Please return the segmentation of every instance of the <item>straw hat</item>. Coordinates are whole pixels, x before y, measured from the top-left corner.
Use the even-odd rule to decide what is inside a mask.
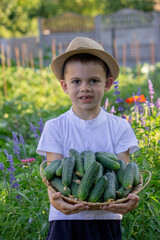
[[[66,60],[70,57],[77,54],[84,53],[91,54],[98,57],[99,58],[105,62],[108,66],[110,70],[111,76],[115,79],[118,77],[119,73],[119,68],[118,64],[114,58],[109,54],[105,51],[101,45],[95,41],[89,38],[83,37],[77,37],[72,40],[66,50],[66,52],[60,55],[51,62],[51,67],[54,74],[58,80],[61,80],[63,78],[62,73],[63,66]]]

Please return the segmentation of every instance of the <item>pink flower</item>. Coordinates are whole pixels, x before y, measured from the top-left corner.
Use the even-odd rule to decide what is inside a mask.
[[[23,163],[27,163],[30,162],[28,163],[35,161],[35,158],[30,158],[28,159],[21,159],[21,162]]]

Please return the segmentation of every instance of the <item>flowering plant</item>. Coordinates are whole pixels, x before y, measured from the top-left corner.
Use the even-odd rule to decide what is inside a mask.
[[[130,97],[132,98],[127,98],[126,101],[128,104],[131,104],[135,102],[146,102],[146,100],[144,96],[145,95],[136,96],[138,95],[134,96]]]

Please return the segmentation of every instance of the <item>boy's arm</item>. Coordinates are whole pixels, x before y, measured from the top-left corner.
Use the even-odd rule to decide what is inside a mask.
[[[64,201],[61,197],[60,191],[55,193],[48,188],[48,192],[49,200],[52,206],[63,213],[67,215],[68,215],[76,213],[83,211],[88,210],[88,207],[83,205],[83,203],[72,205]],[[57,159],[62,159],[62,155],[57,153],[47,153],[47,160],[53,160],[53,161]]]
[[[126,162],[127,163],[131,162],[130,161],[129,154],[129,149],[128,151],[117,154],[118,159],[120,159]]]
[[[140,199],[137,195],[133,194],[129,194],[128,197],[130,198],[127,202],[118,204],[112,204],[108,206],[101,208],[104,210],[110,211],[111,212],[118,213],[123,215],[135,209],[138,205]],[[128,151],[121,153],[117,154],[117,157],[122,160],[123,160],[127,163],[131,162],[130,161],[129,156],[129,149]]]

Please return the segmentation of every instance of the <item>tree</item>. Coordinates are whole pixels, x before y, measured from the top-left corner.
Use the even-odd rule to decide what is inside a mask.
[[[35,16],[37,16],[37,11],[39,7],[38,2],[40,1],[38,0],[32,0],[34,1],[28,0],[1,0],[0,7],[0,36],[2,37],[6,37],[2,34],[4,29],[5,31],[11,33],[12,36],[16,36],[18,33],[22,35],[26,34],[30,29],[31,21],[31,19]]]
[[[147,12],[155,10],[154,9],[155,1],[153,0],[117,0],[113,2],[113,1],[106,0],[102,0],[104,1],[104,14],[109,14],[107,13],[115,12],[122,9],[127,8],[135,9]]]
[[[41,4],[39,10],[39,15],[43,17],[49,17],[64,13],[65,12],[71,12],[89,15],[108,14],[120,10],[124,8],[129,8],[136,9],[144,11],[153,11],[155,3],[155,0],[103,0],[98,0],[100,1],[94,0],[75,0],[71,1],[65,0],[54,0],[56,1],[50,0],[41,0]]]
[[[32,19],[38,18],[38,16],[47,18],[62,14],[66,12],[70,12],[82,14],[90,16],[94,16],[100,14],[109,14],[116,11],[120,10],[124,8],[129,8],[141,10],[146,11],[152,11],[154,8],[155,0],[99,0],[74,0],[70,1],[66,0],[1,0],[0,7],[0,35],[4,38],[3,31],[5,29],[10,32],[12,36],[17,36],[17,34],[23,35],[31,31],[32,25]]]

